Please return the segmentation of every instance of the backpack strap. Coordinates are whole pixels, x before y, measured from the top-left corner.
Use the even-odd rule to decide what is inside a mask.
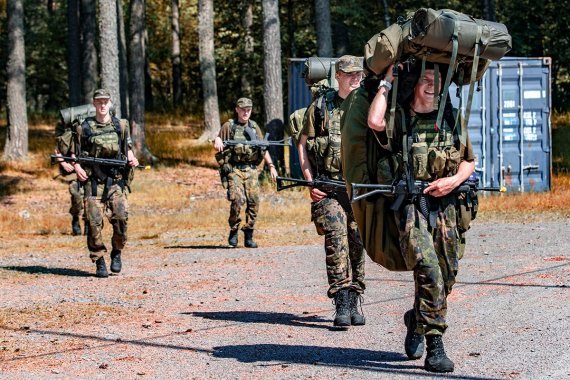
[[[392,92],[390,112],[390,119],[386,130],[386,134],[389,139],[393,138],[394,121],[395,115],[397,98],[398,86],[398,80],[399,74],[398,76],[399,67],[398,69],[399,60],[394,63],[392,74],[394,78],[392,86]]]
[[[454,24],[454,29],[452,39],[452,52],[448,70],[446,78],[444,85],[442,97],[440,104],[446,104],[446,100],[448,95],[449,87],[453,73],[454,72],[457,59],[458,47],[458,40],[459,22],[456,18]],[[443,115],[444,107],[439,107],[438,112],[436,123],[436,127],[440,126]]]
[[[464,145],[466,137],[464,129],[469,121],[471,111],[473,96],[473,92],[476,80],[476,77],[479,60],[480,47],[482,31],[482,27],[478,24],[476,37],[475,50],[472,67],[470,80],[470,84],[464,121],[461,126],[462,130],[460,136]]]

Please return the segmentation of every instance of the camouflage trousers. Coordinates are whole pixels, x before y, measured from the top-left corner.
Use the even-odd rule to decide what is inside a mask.
[[[127,190],[122,189],[120,185],[114,184],[109,187],[105,199],[101,198],[104,188],[102,184],[97,187],[97,196],[92,195],[88,180],[85,190],[85,212],[86,222],[89,226],[87,238],[87,245],[90,252],[90,258],[94,262],[105,254],[107,250],[102,238],[103,220],[103,215],[106,216],[113,228],[112,241],[112,248],[119,250],[123,249],[127,240],[127,229],[128,213]]]
[[[227,199],[231,202],[230,209],[230,215],[228,221],[231,230],[234,231],[238,229],[242,221],[240,214],[243,207],[245,204],[245,223],[241,230],[253,229],[256,221],[259,208],[259,185],[257,169],[248,166],[243,169],[234,168],[228,176],[228,182]]]
[[[84,203],[83,188],[76,179],[69,183],[69,192],[71,196],[71,205],[69,211],[70,215],[79,217],[83,211]]]
[[[446,331],[447,296],[451,291],[454,284],[458,269],[458,262],[461,256],[459,232],[457,228],[456,209],[454,204],[443,199],[441,208],[437,213],[436,228],[430,228],[426,219],[414,204],[406,205],[400,216],[400,246],[406,260],[415,260],[414,272],[415,292],[414,308],[417,321],[417,333],[425,335],[441,335]]]
[[[344,203],[334,198],[328,197],[311,204],[311,215],[318,234],[325,237],[324,245],[325,249],[327,274],[329,286],[327,293],[328,297],[333,298],[338,290],[345,288],[353,289],[362,294],[365,288],[364,275],[365,256],[362,242],[353,213],[347,198]]]

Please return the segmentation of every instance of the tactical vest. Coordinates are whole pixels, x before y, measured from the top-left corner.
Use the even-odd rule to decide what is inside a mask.
[[[245,164],[258,165],[263,159],[263,151],[259,148],[244,144],[239,144],[228,147],[231,151],[231,164]],[[230,139],[240,141],[249,141],[258,140],[257,131],[257,124],[251,120],[245,125],[241,125],[237,123],[232,119],[230,119]]]
[[[428,115],[421,115],[413,117],[410,122],[411,138],[412,143],[410,149],[410,154],[412,162],[412,172],[415,179],[419,180],[432,181],[436,179],[451,176],[455,174],[461,161],[459,146],[459,140],[455,127],[452,131],[446,120],[440,128],[436,128],[435,124],[437,116],[434,112]]]
[[[122,152],[123,138],[123,133],[118,119],[113,118],[111,122],[102,127],[101,128],[94,118],[87,118],[84,123],[82,128],[83,140],[85,142],[84,151],[88,153],[90,157],[105,158],[119,158]]]
[[[307,150],[309,154],[309,159],[316,171],[317,176],[322,175],[334,179],[342,180],[342,176],[341,157],[340,153],[341,149],[341,132],[340,127],[341,111],[340,107],[335,107],[335,102],[336,92],[328,92],[315,100],[315,129],[316,137],[307,140]]]

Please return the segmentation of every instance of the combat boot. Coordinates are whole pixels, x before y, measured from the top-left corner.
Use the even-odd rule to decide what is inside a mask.
[[[349,292],[350,311],[351,317],[351,325],[365,325],[365,318],[362,312],[361,314],[362,308],[362,302],[361,295],[355,290],[351,289]],[[358,310],[360,305],[360,311]]]
[[[95,262],[96,264],[96,272],[95,276],[97,277],[104,278],[108,277],[109,275],[107,271],[106,265],[105,261],[103,257],[101,257]]]
[[[334,301],[336,308],[336,313],[333,325],[337,327],[348,327],[351,325],[350,298],[348,289],[340,289],[335,295]]]
[[[442,336],[438,335],[429,335],[426,337],[427,345],[427,353],[424,365],[424,367],[427,371],[440,373],[447,372],[453,372],[454,368],[454,364],[447,356],[445,352],[443,343]]]
[[[111,258],[111,263],[110,268],[111,272],[115,273],[119,273],[120,272],[122,267],[121,256],[121,251],[119,250],[113,249],[110,254]]]
[[[244,246],[250,248],[256,248],[259,246],[254,242],[253,237],[253,229],[246,229],[248,230],[244,230],[245,241],[244,242]]]
[[[72,218],[72,235],[75,236],[81,235],[81,228],[80,224],[79,217],[74,215]]]
[[[236,229],[237,230],[230,230],[230,232],[228,240],[228,244],[232,247],[236,247],[238,243],[238,232],[240,232]]]
[[[414,310],[412,309],[407,311],[404,315],[404,321],[407,329],[407,333],[405,339],[405,352],[409,359],[415,360],[421,358],[423,355],[425,347],[424,340],[424,336],[415,332],[417,325],[417,323]]]

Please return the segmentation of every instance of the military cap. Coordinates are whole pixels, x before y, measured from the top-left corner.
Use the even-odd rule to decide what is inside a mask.
[[[240,108],[251,107],[253,106],[252,100],[248,98],[242,97],[243,98],[239,98],[236,103],[236,106]]]
[[[342,71],[347,73],[363,71],[362,61],[359,57],[348,55],[344,55],[337,59],[335,64],[336,66],[336,71]]]
[[[109,90],[105,89],[98,89],[94,92],[93,99],[109,99],[111,98],[111,94]]]

